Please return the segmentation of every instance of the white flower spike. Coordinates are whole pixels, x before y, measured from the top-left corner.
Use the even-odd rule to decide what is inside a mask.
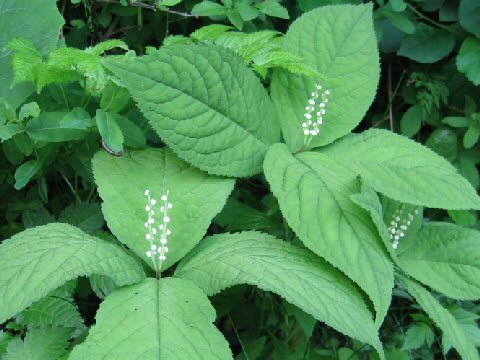
[[[392,242],[392,248],[397,249],[400,243],[400,241],[405,235],[414,218],[414,214],[418,214],[418,208],[416,207],[410,212],[406,216],[402,221],[402,215],[405,209],[405,204],[401,204],[397,211],[392,215],[392,219],[388,228],[388,231],[390,235],[390,239]]]
[[[147,198],[147,204],[145,207],[147,214],[147,220],[144,226],[147,228],[146,239],[150,244],[150,249],[146,253],[147,257],[151,258],[157,273],[160,272],[162,264],[166,259],[166,254],[169,250],[167,246],[168,240],[168,236],[172,234],[172,231],[167,227],[172,220],[168,214],[168,210],[174,206],[169,201],[169,192],[167,192],[161,196],[161,202],[160,210],[162,222],[158,227],[159,233],[157,237],[157,228],[152,224],[155,224],[155,215],[154,206],[157,205],[157,201],[150,196],[150,191],[146,189],[144,193]]]
[[[306,108],[305,106],[306,113],[304,114],[306,121],[302,123],[302,130],[304,134],[304,146],[308,146],[314,136],[318,135],[320,132],[319,126],[323,124],[323,118],[326,113],[326,106],[328,102],[328,96],[332,93],[328,90],[322,91],[322,87],[320,84],[316,84],[315,89],[311,94],[311,97],[308,101]],[[313,113],[316,116],[313,119]]]

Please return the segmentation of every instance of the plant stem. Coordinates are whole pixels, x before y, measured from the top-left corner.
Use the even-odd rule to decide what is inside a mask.
[[[454,30],[449,27],[439,23],[425,15],[414,7],[413,5],[407,3],[407,6],[419,17],[423,19],[433,25],[437,27],[447,31],[454,34],[462,34],[459,32]]]

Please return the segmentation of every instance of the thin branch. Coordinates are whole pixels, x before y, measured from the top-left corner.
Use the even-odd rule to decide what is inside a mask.
[[[132,6],[138,7],[152,11],[156,12],[158,9],[158,11],[162,11],[168,13],[174,14],[185,17],[194,17],[196,18],[201,17],[206,15],[201,15],[193,14],[186,12],[181,12],[173,10],[166,8],[158,8],[154,5],[148,4],[134,0],[129,0],[129,4]],[[121,2],[118,0],[95,0],[98,2],[102,2],[109,3],[118,4]]]

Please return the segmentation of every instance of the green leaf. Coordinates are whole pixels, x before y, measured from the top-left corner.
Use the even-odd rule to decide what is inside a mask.
[[[207,45],[174,46],[153,52],[149,55],[129,60],[122,58],[105,60],[105,64],[125,85],[152,126],[166,143],[182,158],[203,170],[220,175],[241,177],[253,175],[261,171],[263,159],[268,147],[279,139],[279,131],[274,109],[267,93],[258,79],[237,55],[221,46]]]
[[[18,338],[12,341],[8,345],[6,354],[1,360],[51,360],[56,359],[65,353],[69,345],[69,340],[72,333],[72,328],[50,327],[45,327],[43,328],[30,330],[23,341]]]
[[[97,203],[77,202],[79,203],[72,203],[61,212],[59,216],[59,222],[67,223],[73,225],[90,234],[102,228],[104,224],[104,220],[100,205]]]
[[[272,146],[267,154],[264,165],[265,175],[275,196],[278,200],[282,213],[289,225],[308,248],[342,271],[362,288],[372,300],[377,314],[376,318],[377,324],[381,324],[389,306],[393,284],[393,269],[375,227],[368,214],[359,207],[349,197],[360,192],[359,182],[355,174],[331,158],[319,153],[301,153],[294,158],[283,143]]]
[[[448,339],[450,343],[458,352],[463,359],[474,360],[479,358],[478,352],[474,345],[470,341],[468,336],[455,319],[445,308],[443,308],[433,296],[419,284],[415,281],[401,275],[397,275],[406,288],[409,293],[415,298],[418,303],[441,330]]]
[[[102,93],[100,105],[102,109],[111,113],[117,113],[124,109],[130,100],[130,95],[128,91],[124,88],[117,85],[110,80],[106,85]]]
[[[426,226],[415,236],[405,239],[399,248],[399,259],[401,267],[411,276],[432,288],[454,299],[467,300],[476,300],[480,298],[480,231],[464,228],[453,224],[445,223],[431,223]]]
[[[88,235],[70,225],[62,224],[49,224],[44,226],[28,229],[0,243],[0,300],[2,304],[0,308],[0,322],[3,322],[66,282],[77,277],[96,273],[109,276],[120,286],[141,281],[145,276],[141,266],[120,248]]]
[[[204,16],[225,16],[226,14],[226,8],[223,6],[219,4],[206,0],[205,0],[198,4],[197,4],[192,8],[191,13],[195,15]]]
[[[115,120],[117,124],[120,128],[123,134],[124,138],[124,142],[125,146],[133,148],[146,148],[146,139],[144,131],[138,126],[127,118],[123,116],[116,114],[110,114]]]
[[[374,323],[370,312],[366,306],[358,289],[338,270],[307,250],[299,248],[266,234],[258,232],[245,232],[237,234],[225,234],[209,237],[202,241],[177,269],[175,276],[193,281],[205,291],[209,296],[231,286],[245,283],[257,286],[264,290],[275,292],[317,319],[350,336],[375,347],[379,353],[383,353],[381,345],[378,339],[377,328]]]
[[[123,150],[124,136],[120,127],[117,123],[115,117],[111,114],[101,109],[97,109],[96,114],[96,122],[102,139],[109,149],[116,153],[121,153]]]
[[[204,26],[194,31],[190,36],[191,38],[199,42],[210,40],[214,40],[218,38],[222,34],[234,28],[226,25],[218,24],[213,24],[211,25]]]
[[[15,135],[20,133],[24,131],[24,127],[20,124],[16,123],[9,123],[4,125],[0,125],[0,140],[3,142],[11,138]]]
[[[480,199],[476,192],[466,180],[458,174],[457,170],[443,158],[437,155],[427,148],[413,141],[385,130],[372,129],[359,134],[353,134],[328,147],[324,153],[333,157],[352,171],[362,176],[374,190],[400,202],[436,208],[451,209],[480,209]]]
[[[22,105],[22,106],[19,112],[19,119],[20,121],[30,117],[38,117],[40,113],[40,109],[37,103],[36,102],[32,102]]]
[[[42,161],[38,160],[30,160],[25,162],[17,168],[14,175],[15,181],[14,189],[18,190],[22,189],[31,179],[42,167]]]
[[[292,24],[284,39],[284,49],[305,59],[306,64],[322,75],[320,82],[323,87],[331,91],[327,110],[321,130],[322,134],[311,141],[312,147],[325,145],[347,134],[358,125],[374,99],[379,78],[379,58],[372,18],[372,4],[355,6],[349,5],[322,7],[303,15]],[[272,97],[279,111],[283,136],[290,150],[295,151],[304,145],[304,139],[302,124],[305,120],[305,107],[317,80],[279,70],[275,70],[272,77],[271,88]]]
[[[165,6],[174,6],[180,3],[183,0],[161,0],[160,3],[160,5]]]
[[[441,122],[455,128],[464,128],[469,126],[470,122],[470,120],[468,118],[464,117],[445,117]]]
[[[9,333],[10,332],[5,332],[2,330],[0,330],[0,355],[1,357],[4,353],[5,354],[8,344],[8,343],[14,339],[14,336]]]
[[[480,85],[480,40],[472,37],[468,37],[462,44],[458,53],[456,62],[458,70],[466,75],[468,79],[476,85]]]
[[[244,21],[241,16],[237,8],[233,9],[228,9],[227,12],[227,17],[229,20],[237,29],[242,30],[244,23]]]
[[[117,39],[110,39],[112,40],[107,40],[100,43],[92,47],[85,49],[85,52],[93,55],[98,57],[99,56],[103,54],[107,51],[117,48],[120,48],[124,50],[128,50],[128,46],[127,45],[124,41]]]
[[[449,209],[448,214],[456,224],[463,226],[474,226],[477,222],[477,217],[475,213],[475,212],[464,210],[450,210]]]
[[[52,142],[61,142],[81,140],[85,138],[88,133],[84,122],[62,121],[68,113],[62,112],[42,112],[39,117],[31,119],[27,124],[26,129],[27,134],[34,140]]]
[[[16,38],[21,37],[30,40],[42,55],[46,55],[56,47],[64,21],[58,10],[56,0],[49,0],[37,2],[33,2],[29,0],[13,0],[0,2],[0,23],[3,29],[0,36],[0,79],[0,97],[4,98],[13,108],[17,108],[33,91],[33,86],[28,84],[17,85],[12,90],[11,86],[13,77],[13,73],[11,63],[11,51],[4,49],[8,42]]]
[[[151,262],[146,255],[149,245],[145,238],[146,233],[144,224],[148,218],[145,209],[147,202],[144,192],[147,188],[156,200],[168,191],[173,207],[169,212],[170,221],[169,228],[172,232],[169,238],[169,255],[165,263],[165,268],[179,260],[201,240],[215,215],[220,212],[233,188],[234,180],[210,175],[190,166],[181,160],[169,150],[155,149],[148,149],[140,151],[133,151],[121,157],[113,157],[103,152],[96,153],[93,162],[93,170],[100,195],[103,200],[103,213],[110,229],[117,238],[150,264]]]
[[[402,350],[410,350],[417,349],[421,347],[426,343],[430,346],[434,339],[435,335],[431,328],[426,324],[421,323],[414,325],[409,328],[406,333],[404,342],[402,346]]]
[[[233,359],[227,341],[212,323],[215,319],[215,311],[205,294],[194,284],[186,280],[167,278],[158,281],[149,277],[139,284],[120,289],[109,295],[101,305],[96,317],[96,325],[92,327],[85,342],[75,347],[68,359],[73,360],[109,358],[119,359],[123,358],[149,360],[172,360],[176,359],[193,360]]]
[[[412,137],[418,133],[421,127],[424,114],[423,106],[419,102],[409,108],[404,114],[401,119],[400,124],[400,128],[403,135],[408,137]]]
[[[425,143],[425,145],[452,163],[457,158],[458,152],[458,136],[456,132],[448,128],[439,127],[432,132]]]
[[[259,11],[255,8],[247,3],[238,1],[236,3],[235,1],[235,6],[238,10],[241,16],[244,21],[251,21],[258,17],[259,13]]]
[[[464,135],[463,140],[463,145],[465,149],[468,149],[474,146],[477,142],[480,136],[480,125],[475,122],[471,122],[471,123]]]
[[[266,0],[255,4],[256,7],[263,13],[269,16],[285,19],[289,19],[290,17],[286,8],[284,7],[278,2],[274,0]]]
[[[398,54],[421,63],[434,63],[447,56],[452,51],[455,44],[455,39],[452,34],[445,30],[430,26],[420,23],[415,33],[404,37],[401,44]]]
[[[476,0],[461,0],[459,8],[459,20],[461,25],[468,31],[480,38],[480,3]]]

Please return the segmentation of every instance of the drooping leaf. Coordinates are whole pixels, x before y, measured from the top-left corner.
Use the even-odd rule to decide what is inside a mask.
[[[372,18],[372,5],[349,5],[322,7],[303,15],[292,24],[285,37],[284,44],[285,49],[305,59],[307,65],[309,65],[323,77],[319,80],[323,87],[331,91],[327,110],[322,127],[322,135],[312,139],[312,147],[325,145],[350,132],[361,120],[374,99],[379,77],[379,58]],[[282,132],[287,144],[293,152],[303,146],[304,136],[301,125],[305,120],[305,107],[318,80],[275,69],[272,79],[271,87],[272,97],[279,110]]]
[[[448,55],[452,51],[455,44],[455,39],[452,34],[445,30],[423,24],[419,24],[414,34],[406,35],[402,40],[398,55],[404,56],[421,63],[433,63],[438,61]]]
[[[42,328],[29,330],[23,342],[20,338],[18,338],[10,342],[7,348],[7,352],[1,360],[27,360],[31,359],[40,360],[51,360],[56,359],[65,353],[69,345],[68,341],[72,332],[72,328],[50,327],[46,327]]]
[[[480,208],[480,199],[476,192],[466,180],[460,176],[455,168],[443,158],[437,155],[427,148],[413,141],[385,130],[372,129],[359,134],[353,134],[331,145],[324,152],[364,178],[368,184],[378,192],[382,193],[393,199],[406,203],[444,209],[475,209]]]
[[[372,345],[382,354],[382,347],[378,340],[377,329],[358,289],[339,271],[312,253],[266,234],[252,231],[235,234],[223,234],[204,239],[176,270],[175,276],[191,280],[203,289],[209,296],[234,285],[247,283],[278,294],[311,315],[347,335]]]
[[[101,109],[97,109],[96,114],[96,122],[102,139],[107,147],[116,153],[121,153],[123,150],[124,136],[120,127],[116,121],[115,114],[111,114]]]
[[[91,329],[85,342],[75,347],[70,356],[69,360],[98,359],[103,358],[155,360],[172,360],[176,359],[193,360],[221,360],[232,359],[231,352],[225,339],[212,323],[215,319],[215,311],[205,294],[194,284],[183,279],[165,278],[160,281],[150,278],[139,284],[119,289],[107,297],[101,305],[96,317],[96,325]]]
[[[480,232],[447,223],[431,223],[426,226],[414,237],[407,238],[400,248],[400,265],[408,274],[432,288],[454,299],[467,300],[475,300],[480,299]]]
[[[124,84],[153,127],[164,141],[181,157],[196,166],[211,173],[230,176],[249,176],[259,172],[268,146],[280,138],[274,110],[266,91],[259,81],[238,56],[222,47],[205,44],[204,45],[174,46],[155,51],[146,56],[130,59],[108,59],[104,63]]]
[[[415,281],[399,274],[399,278],[406,287],[409,293],[415,298],[418,303],[441,330],[448,339],[450,344],[455,348],[463,359],[474,360],[480,358],[477,350],[468,337],[468,336],[460,326],[454,317],[444,308],[443,308],[433,296],[419,284]]]
[[[468,79],[476,85],[480,85],[480,40],[476,38],[468,37],[462,44],[458,53],[456,61],[458,70],[466,75]]]
[[[29,96],[34,90],[33,86],[29,84],[24,84],[18,85],[11,89],[13,74],[13,70],[11,64],[11,50],[4,49],[7,43],[16,38],[21,37],[29,39],[40,52],[44,56],[56,47],[61,29],[64,23],[64,21],[58,10],[56,0],[49,0],[37,2],[33,2],[29,0],[12,0],[0,2],[0,24],[2,24],[2,30],[0,34],[0,97],[4,98],[14,109]]]
[[[69,280],[82,276],[96,273],[109,276],[120,286],[141,281],[145,276],[141,266],[120,248],[88,235],[70,225],[62,224],[49,224],[44,226],[28,229],[0,243],[0,301],[2,305],[0,309],[0,322],[3,322]]]
[[[285,145],[278,144],[271,147],[265,159],[264,170],[272,192],[278,200],[283,215],[289,225],[308,248],[342,271],[362,288],[372,300],[377,314],[376,319],[378,324],[382,322],[390,303],[393,280],[393,269],[377,231],[368,213],[360,208],[349,197],[360,192],[359,182],[355,174],[331,158],[319,153],[301,153],[295,157],[291,155]]]
[[[202,239],[212,219],[223,207],[234,185],[234,180],[207,174],[185,163],[169,150],[155,149],[147,149],[140,151],[132,151],[119,158],[113,157],[103,152],[97,153],[93,161],[94,174],[103,203],[103,212],[111,232],[139,256],[147,260],[146,253],[150,244],[144,239],[146,233],[144,224],[147,220],[145,190],[149,189],[153,198],[158,199],[168,191],[173,207],[169,212],[171,220],[169,228],[173,232],[169,238],[169,255],[165,263],[166,268],[179,260]]]

